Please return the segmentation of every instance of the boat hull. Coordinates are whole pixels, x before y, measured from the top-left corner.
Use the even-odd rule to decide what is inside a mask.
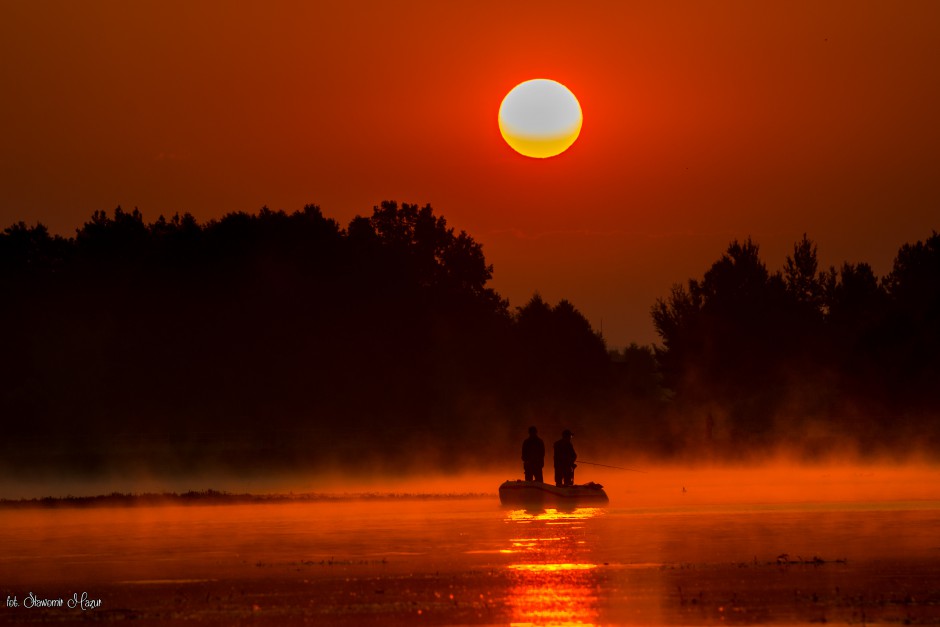
[[[606,504],[609,500],[601,485],[594,483],[564,487],[560,487],[542,482],[516,480],[514,481],[505,481],[499,488],[500,503],[510,505],[520,504],[524,505],[543,504],[557,505]]]

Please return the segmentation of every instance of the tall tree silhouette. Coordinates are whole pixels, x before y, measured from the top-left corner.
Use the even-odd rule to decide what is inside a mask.
[[[940,235],[935,232],[926,240],[904,245],[899,249],[891,271],[883,280],[889,299],[889,314],[886,331],[891,343],[891,353],[887,361],[892,364],[895,376],[893,380],[897,394],[916,401],[923,408],[935,409],[935,397],[928,390],[940,388]]]
[[[526,305],[517,308],[515,323],[522,350],[523,360],[519,372],[523,384],[535,397],[557,400],[559,396],[583,401],[609,382],[610,362],[603,339],[594,332],[586,318],[568,300],[562,300],[553,307],[548,305],[537,292]]]
[[[652,310],[654,324],[664,343],[656,352],[668,387],[676,391],[683,402],[707,406],[717,403],[727,415],[728,428],[736,440],[743,443],[764,442],[772,436],[774,409],[784,393],[780,367],[791,351],[792,327],[786,319],[795,297],[804,298],[805,287],[797,288],[796,281],[802,281],[813,270],[814,250],[805,239],[796,249],[796,258],[791,260],[792,296],[788,299],[788,285],[779,274],[770,274],[759,256],[759,247],[749,239],[743,242],[733,241],[723,255],[705,274],[702,280],[689,280],[687,289],[677,285],[668,299],[657,301]]]

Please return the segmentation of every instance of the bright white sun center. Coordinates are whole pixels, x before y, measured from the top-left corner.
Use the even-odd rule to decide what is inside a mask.
[[[530,157],[543,158],[554,156],[567,150],[578,137],[582,124],[582,111],[579,103],[573,93],[560,83],[547,79],[534,79],[519,84],[508,93],[500,106],[498,119],[500,131],[504,139],[517,152]]]

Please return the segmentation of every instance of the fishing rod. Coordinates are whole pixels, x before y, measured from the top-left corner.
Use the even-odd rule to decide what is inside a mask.
[[[602,467],[615,469],[627,471],[637,472],[647,474],[649,473],[647,471],[641,470],[610,465],[592,462],[587,461],[577,460],[577,464],[583,464]]]

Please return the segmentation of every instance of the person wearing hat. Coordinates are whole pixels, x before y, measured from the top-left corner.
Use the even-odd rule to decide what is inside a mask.
[[[543,471],[545,451],[544,442],[537,436],[537,430],[534,425],[529,428],[529,437],[523,442],[522,449],[522,459],[523,463],[525,480],[543,482]]]
[[[577,455],[572,444],[571,439],[574,434],[569,430],[565,429],[562,433],[562,438],[554,443],[554,458],[555,480],[556,486],[570,486],[574,485],[574,470],[576,466],[575,462]]]

